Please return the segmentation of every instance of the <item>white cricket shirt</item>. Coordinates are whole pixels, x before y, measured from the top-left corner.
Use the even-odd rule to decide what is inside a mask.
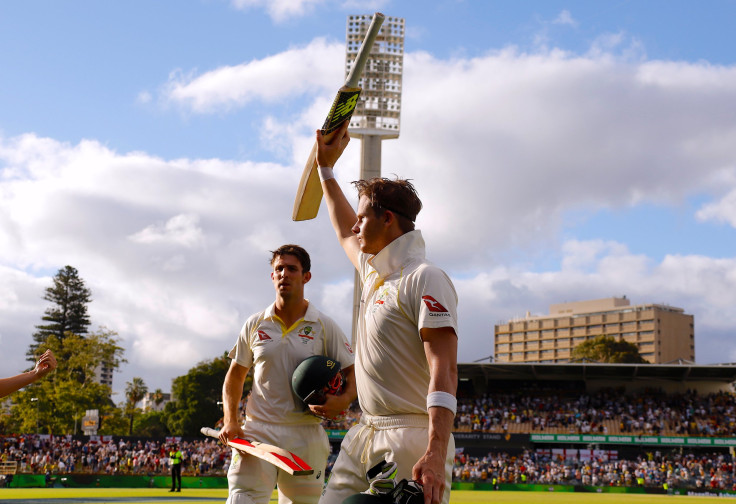
[[[359,401],[363,412],[372,415],[427,414],[426,401],[430,378],[429,368],[419,330],[423,328],[451,327],[457,335],[457,295],[451,280],[443,271],[426,260],[424,241],[418,229],[400,236],[374,256],[361,253],[359,257],[360,274],[363,284],[360,315],[356,340],[356,378]]]
[[[354,354],[345,336],[334,321],[309,303],[305,316],[287,329],[280,318],[275,315],[273,304],[263,311],[250,316],[242,328],[237,342],[228,355],[240,365],[249,368],[253,367],[253,387],[246,406],[246,418],[266,422],[285,424],[317,424],[322,420],[303,408],[301,400],[292,392],[291,382],[292,374],[301,361],[313,355],[324,355],[340,362],[342,369],[354,364]]]

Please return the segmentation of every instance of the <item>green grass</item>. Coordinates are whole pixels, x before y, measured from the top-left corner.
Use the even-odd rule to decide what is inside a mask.
[[[182,503],[186,502],[200,504],[222,504],[227,498],[227,489],[185,489],[180,493],[169,493],[167,489],[96,488],[0,488],[0,501],[34,499],[105,499],[101,502],[117,503],[127,499],[136,499],[134,504],[160,504],[162,498],[169,504]],[[179,497],[211,498],[213,500],[206,500],[188,501]],[[147,498],[153,498],[149,501],[143,500]]]
[[[98,502],[118,503],[128,499],[136,499],[134,504],[160,504],[164,501],[168,504],[186,503],[207,504],[221,504],[227,499],[227,489],[185,489],[180,493],[169,493],[167,489],[112,489],[96,488],[90,489],[56,488],[48,489],[44,488],[4,489],[0,490],[0,501],[6,501],[32,499],[104,499]],[[713,497],[699,497],[632,494],[605,494],[558,492],[462,491],[458,490],[452,493],[451,504],[517,504],[533,502],[547,504],[636,504],[641,503],[654,504],[672,502],[672,498],[683,504],[713,503]],[[187,497],[198,497],[197,501],[186,501]],[[277,501],[275,492],[271,502]]]

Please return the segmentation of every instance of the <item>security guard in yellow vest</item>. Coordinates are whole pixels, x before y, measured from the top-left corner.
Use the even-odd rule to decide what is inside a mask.
[[[181,469],[183,458],[183,454],[179,449],[178,445],[172,445],[169,454],[169,462],[171,470],[172,482],[172,486],[170,492],[181,492]]]

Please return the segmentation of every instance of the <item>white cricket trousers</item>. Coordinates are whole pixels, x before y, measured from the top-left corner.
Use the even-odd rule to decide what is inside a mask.
[[[341,504],[347,497],[366,490],[369,485],[366,479],[366,472],[382,460],[397,462],[397,482],[403,479],[412,480],[412,470],[417,461],[425,454],[428,442],[429,415],[409,415],[371,416],[363,414],[359,423],[350,429],[341,444],[340,452],[332,470],[327,486],[319,504]],[[450,436],[445,463],[445,476],[446,484],[442,504],[449,504],[455,448],[454,438]]]
[[[293,476],[258,458],[250,455],[242,455],[233,448],[232,453],[232,460],[227,474],[229,491],[227,504],[268,504],[275,486],[278,487],[279,504],[318,504],[324,481],[324,473],[330,449],[327,435],[320,424],[298,425],[286,425],[247,420],[243,427],[247,439],[274,445],[295,453],[314,469],[314,474],[305,476]]]

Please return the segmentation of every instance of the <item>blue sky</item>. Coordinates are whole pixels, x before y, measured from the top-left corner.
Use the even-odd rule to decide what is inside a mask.
[[[92,323],[118,331],[129,360],[115,380],[118,393],[133,376],[142,376],[150,388],[170,389],[170,379],[230,348],[244,319],[273,300],[266,252],[286,242],[302,243],[313,255],[314,275],[307,296],[349,331],[352,273],[323,214],[303,224],[290,221],[293,194],[313,137],[342,78],[346,16],[380,11],[406,20],[401,138],[383,143],[383,172],[413,178],[426,206],[419,218],[432,260],[450,272],[460,295],[460,361],[491,355],[493,324],[530,312],[541,315],[557,302],[626,295],[636,304],[663,303],[684,308],[696,321],[696,361],[701,364],[736,361],[736,65],[733,1],[510,2],[452,1],[211,0],[176,2],[10,1],[0,8],[0,188],[0,366],[6,376],[25,368],[24,353],[46,304],[41,298],[54,273],[68,263],[76,267],[93,292]],[[360,144],[355,140],[336,171],[341,183],[357,178]]]

